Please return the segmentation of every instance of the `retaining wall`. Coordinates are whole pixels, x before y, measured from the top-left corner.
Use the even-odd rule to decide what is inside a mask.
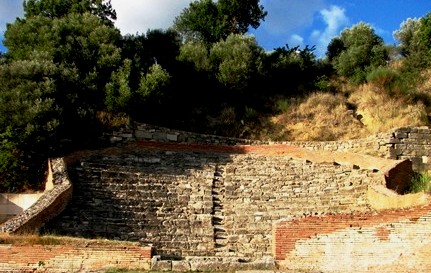
[[[179,152],[147,149],[113,152],[109,150],[81,158],[71,169],[70,175],[74,185],[74,195],[67,208],[61,215],[47,225],[47,229],[61,234],[88,237],[101,237],[150,243],[155,247],[155,253],[166,258],[183,258],[187,256],[251,257],[255,259],[271,255],[272,222],[286,217],[304,215],[318,215],[335,212],[369,211],[368,190],[371,185],[386,185],[383,175],[372,170],[361,169],[330,163],[322,164],[292,158],[288,156],[267,156],[255,154],[235,154],[200,152]]]
[[[134,123],[129,126],[118,131],[113,132],[104,136],[112,143],[119,144],[139,140],[150,140],[166,142],[185,143],[211,144],[232,145],[247,145],[284,144],[297,146],[316,151],[322,150],[326,151],[351,152],[362,154],[366,154],[379,157],[397,160],[408,159],[412,161],[414,169],[418,171],[429,170],[431,165],[431,131],[429,127],[418,127],[412,128],[408,127],[395,129],[391,132],[377,134],[364,139],[340,141],[329,141],[321,142],[317,141],[293,142],[285,141],[281,142],[248,140],[233,138],[227,138],[218,136],[198,134],[149,125],[147,124]]]
[[[110,245],[104,244],[100,245],[89,242],[84,246],[62,245],[34,245],[30,246],[10,245],[4,245],[0,244],[0,272],[63,272],[104,272],[111,268],[148,270],[151,266],[151,247],[132,246],[123,244],[119,245],[114,244]]]
[[[285,270],[298,270],[309,272],[418,272],[431,272],[431,262],[429,258],[431,254],[431,205],[418,208],[358,214],[345,214],[327,215],[319,217],[305,217],[300,219],[275,222],[274,229],[274,255],[279,266]]]

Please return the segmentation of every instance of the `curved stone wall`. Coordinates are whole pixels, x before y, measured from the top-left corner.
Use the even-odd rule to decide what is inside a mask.
[[[54,185],[52,189],[45,192],[38,200],[38,201],[29,208],[18,215],[10,219],[1,225],[0,226],[0,231],[8,233],[31,233],[35,232],[47,222],[51,219],[58,215],[63,211],[71,197],[72,193],[72,185],[69,180],[65,164],[62,158],[55,159],[51,160],[50,159],[49,174],[48,180],[52,180]]]
[[[305,215],[324,215],[330,213],[362,212],[370,210],[368,195],[369,187],[377,185],[384,186],[386,182],[382,173],[372,169],[361,169],[356,166],[340,165],[333,162],[314,162],[303,159],[295,159],[288,155],[269,155],[200,151],[179,151],[137,147],[113,150],[109,149],[82,156],[73,166],[69,166],[71,179],[74,185],[74,195],[67,208],[62,214],[47,225],[47,229],[59,234],[138,241],[155,246],[155,254],[178,259],[188,256],[236,256],[254,259],[272,255],[272,225],[274,221],[288,217],[299,217]]]

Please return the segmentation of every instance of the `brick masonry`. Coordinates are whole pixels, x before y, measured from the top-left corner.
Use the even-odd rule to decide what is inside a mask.
[[[0,272],[99,272],[113,268],[136,269],[148,270],[151,266],[151,247],[146,247],[126,245],[109,245],[105,244],[99,245],[91,242],[84,246],[50,245],[34,245],[30,246],[8,245],[0,244]]]
[[[431,272],[431,263],[429,256],[431,252],[431,205],[405,210],[400,210],[364,213],[360,214],[344,214],[328,215],[320,217],[307,217],[290,221],[280,221],[274,224],[274,254],[279,266],[284,269],[326,272]]]

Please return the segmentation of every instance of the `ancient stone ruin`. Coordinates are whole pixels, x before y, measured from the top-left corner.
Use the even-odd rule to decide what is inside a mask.
[[[54,189],[27,212],[12,219],[0,226],[1,231],[13,233],[38,229],[44,232],[87,238],[103,238],[137,242],[152,249],[151,268],[181,271],[198,270],[259,269],[314,270],[326,272],[372,272],[381,271],[394,272],[414,269],[422,272],[431,269],[431,262],[427,258],[431,244],[430,206],[427,193],[404,194],[413,172],[429,169],[428,158],[431,146],[431,132],[428,127],[406,128],[360,140],[333,142],[269,143],[195,134],[138,124],[107,136],[112,143],[110,148],[79,152],[62,159],[53,160]]]

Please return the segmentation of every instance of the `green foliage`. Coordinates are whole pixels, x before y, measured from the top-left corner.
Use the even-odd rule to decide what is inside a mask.
[[[106,86],[106,92],[105,103],[108,109],[109,110],[115,112],[125,112],[130,105],[130,103],[132,96],[132,91],[129,85],[129,79],[131,71],[131,62],[129,59],[125,59],[123,65],[116,71],[112,73],[111,80]]]
[[[306,47],[300,50],[299,46],[291,48],[287,45],[284,47],[276,48],[273,52],[269,54],[265,62],[267,65],[266,72],[268,76],[267,80],[268,80],[266,88],[273,90],[274,95],[281,95],[287,97],[301,95],[303,95],[311,91],[315,88],[313,84],[322,73],[319,68],[313,52],[315,48],[306,46]]]
[[[198,0],[191,3],[188,8],[184,9],[180,15],[175,20],[174,25],[174,29],[180,33],[186,41],[202,41],[208,46],[221,40],[225,39],[231,34],[245,34],[248,30],[249,26],[256,28],[260,26],[260,21],[264,19],[267,13],[264,11],[263,6],[259,5],[259,0],[220,0],[215,2],[212,0]]]
[[[82,2],[47,0],[25,2],[27,18],[18,19],[6,28],[4,44],[8,47],[7,60],[1,69],[0,116],[1,147],[0,178],[3,187],[10,190],[21,190],[28,185],[37,187],[43,179],[47,158],[59,152],[66,140],[71,140],[81,144],[97,132],[96,121],[96,112],[104,107],[105,87],[120,61],[120,50],[116,45],[120,37],[120,32],[95,15],[88,12],[82,13],[70,9],[67,5]]]
[[[24,0],[24,7],[25,17],[28,18],[34,16],[44,16],[50,18],[59,18],[67,15],[71,13],[77,13],[82,14],[86,12],[89,12],[97,16],[101,19],[108,25],[113,26],[113,21],[116,20],[116,13],[113,9],[110,0],[48,0]]]
[[[0,112],[0,190],[16,191],[25,187],[30,188],[39,186],[43,181],[47,155],[55,148],[55,144],[51,142],[55,137],[61,122],[59,118],[62,109],[55,103],[55,86],[53,78],[57,75],[58,69],[46,56],[36,55],[32,60],[16,61],[0,66],[0,73]]]
[[[210,54],[211,61],[216,69],[217,77],[218,81],[230,89],[237,90],[245,90],[249,85],[252,78],[260,73],[263,65],[262,61],[263,53],[263,49],[258,46],[254,38],[250,36],[232,34],[226,40],[215,44],[211,49]]]
[[[409,186],[406,192],[409,193],[416,193],[426,191],[424,192],[429,192],[431,188],[431,175],[427,172],[422,172],[418,173],[414,173]]]
[[[143,103],[148,102],[157,102],[159,105],[164,94],[164,90],[169,86],[171,77],[168,72],[159,65],[155,64],[149,68],[149,72],[141,78],[141,80],[138,92],[138,100],[142,101]]]
[[[392,69],[381,67],[372,70],[367,76],[367,82],[370,83],[381,92],[386,92],[392,96],[398,96],[405,95],[407,91],[407,88],[399,73]]]
[[[407,20],[402,22],[400,26],[400,29],[394,32],[394,37],[399,43],[399,47],[400,51],[403,56],[408,56],[412,54],[418,50],[418,43],[416,42],[417,38],[417,34],[419,30],[421,24],[419,19],[415,18],[408,18]]]
[[[276,102],[276,108],[279,113],[284,113],[288,112],[289,109],[291,105],[290,101],[287,99],[278,99]]]
[[[201,42],[188,42],[181,47],[179,57],[178,55],[178,60],[182,62],[188,62],[193,64],[194,68],[198,71],[205,71],[209,72],[212,68],[211,62],[209,58],[209,53],[205,45]]]
[[[384,66],[388,60],[388,53],[383,43],[383,39],[377,35],[375,33],[371,26],[361,22],[349,29],[344,30],[341,34],[339,38],[334,38],[331,42],[330,47],[328,49],[328,58],[332,59],[333,65],[339,75],[348,78],[354,84],[359,84],[365,82],[367,73],[375,67]]]

